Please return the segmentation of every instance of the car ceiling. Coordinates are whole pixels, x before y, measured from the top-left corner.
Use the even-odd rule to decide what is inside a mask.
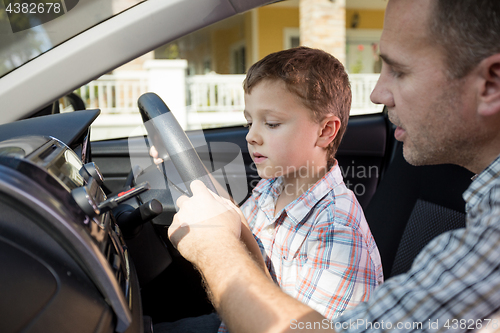
[[[135,58],[179,37],[223,19],[270,2],[269,0],[148,0],[78,35],[11,72],[0,79],[0,124],[6,123],[27,117],[53,101],[94,79]]]

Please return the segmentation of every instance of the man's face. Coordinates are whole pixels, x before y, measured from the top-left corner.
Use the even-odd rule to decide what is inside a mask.
[[[396,125],[395,138],[403,143],[405,160],[414,165],[449,163],[465,165],[470,156],[472,142],[471,138],[477,130],[472,112],[474,99],[467,76],[460,80],[450,80],[446,74],[446,65],[443,51],[431,42],[432,36],[428,35],[429,15],[431,11],[431,0],[412,1],[408,0],[390,0],[387,8],[384,29],[381,39],[380,48],[383,65],[381,76],[371,96],[372,102],[384,104],[388,107],[390,120]]]

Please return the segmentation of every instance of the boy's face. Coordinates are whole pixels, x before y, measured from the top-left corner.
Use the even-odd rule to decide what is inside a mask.
[[[281,176],[295,177],[294,175],[302,177],[311,177],[310,173],[313,167],[326,166],[326,155],[325,150],[317,145],[318,138],[321,133],[321,125],[313,121],[311,111],[305,107],[298,97],[287,90],[284,82],[280,80],[263,80],[256,85],[249,94],[245,94],[245,117],[249,125],[249,132],[246,138],[250,154],[257,167],[259,176],[266,179]]]

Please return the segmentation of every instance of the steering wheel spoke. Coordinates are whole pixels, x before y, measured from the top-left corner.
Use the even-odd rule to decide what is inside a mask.
[[[146,93],[141,96],[138,101],[138,106],[150,140],[157,150],[160,158],[171,160],[185,185],[188,193],[191,195],[190,186],[191,182],[196,179],[201,180],[211,191],[218,193],[208,174],[208,172],[191,142],[171,111],[159,96],[154,93]]]

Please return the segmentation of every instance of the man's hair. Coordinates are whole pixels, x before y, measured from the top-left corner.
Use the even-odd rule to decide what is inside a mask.
[[[323,120],[326,115],[332,114],[340,118],[341,125],[336,137],[327,148],[327,158],[329,168],[333,165],[334,157],[346,129],[352,100],[350,84],[343,66],[337,59],[330,54],[322,50],[305,47],[298,47],[270,54],[265,57],[250,67],[243,84],[245,93],[249,94],[256,85],[263,80],[281,80],[285,82],[287,89],[298,97],[307,108],[311,110],[312,119],[318,123]]]
[[[500,0],[431,0],[435,4],[431,8],[429,31],[429,37],[431,41],[443,48],[447,64],[447,73],[450,78],[455,79],[463,78],[484,59],[492,55],[500,52]]]

